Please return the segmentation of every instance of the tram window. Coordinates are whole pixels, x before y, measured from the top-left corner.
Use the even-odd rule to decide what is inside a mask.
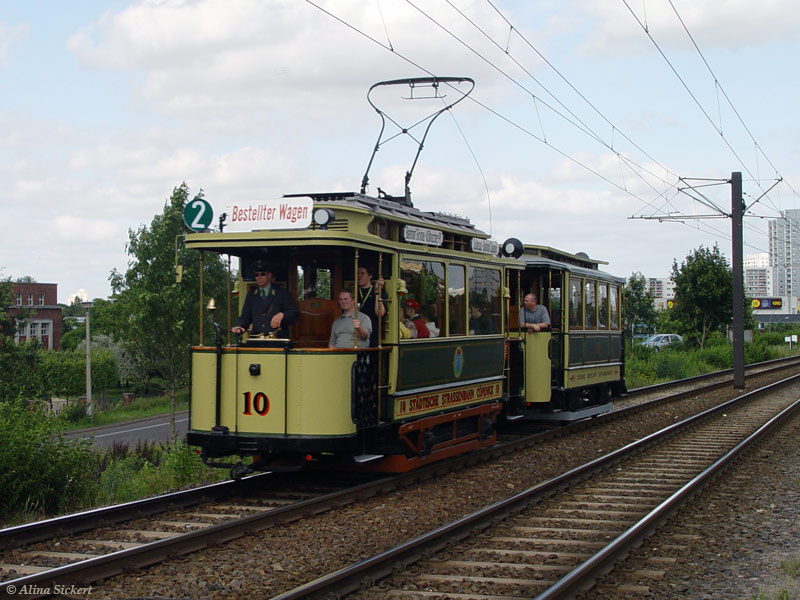
[[[428,333],[427,337],[436,337],[445,335],[443,320],[444,310],[445,271],[444,264],[439,262],[402,259],[400,263],[401,278],[406,282],[407,294],[406,299],[416,301],[419,305],[419,317],[423,322]]]
[[[578,279],[570,279],[570,286],[569,309],[569,324],[571,329],[583,329],[582,315],[583,311],[582,298],[582,280]]]
[[[608,329],[608,285],[604,283],[598,283],[597,289],[598,295],[598,327],[601,329]]]
[[[450,336],[466,335],[466,285],[465,270],[463,266],[457,265],[448,265],[447,274],[448,302],[448,331]]]
[[[620,325],[619,314],[619,295],[617,286],[612,285],[610,288],[609,302],[610,306],[610,315],[609,324],[611,329],[619,329]]]
[[[594,281],[586,280],[584,287],[585,317],[585,329],[597,329],[596,297],[595,284]]]
[[[551,329],[556,330],[561,329],[561,288],[551,287],[549,290],[549,313],[551,324]]]
[[[332,300],[332,270],[329,268],[320,267],[312,263],[297,265],[297,300],[302,301],[311,298],[315,298],[328,300]]]
[[[500,332],[501,314],[501,274],[500,270],[475,267],[469,267],[469,296],[470,314],[469,331],[477,335],[495,333]]]
[[[382,218],[377,218],[370,222],[367,228],[368,232],[381,238],[389,240],[397,239],[396,225],[391,224],[387,222]]]

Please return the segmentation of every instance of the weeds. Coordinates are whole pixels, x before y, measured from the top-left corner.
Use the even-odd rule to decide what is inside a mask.
[[[224,471],[207,467],[196,457],[190,447],[182,441],[176,441],[168,444],[159,444],[139,443],[135,449],[129,451],[124,445],[118,445],[98,457],[100,477],[94,504],[100,505],[111,504],[130,501],[163,493],[193,484],[206,483],[223,480],[227,475]]]
[[[782,589],[775,592],[774,600],[793,600],[787,589]],[[756,595],[754,595],[750,598],[753,600],[773,600],[765,591],[761,591]]]
[[[796,557],[788,560],[782,561],[781,566],[781,571],[788,577],[795,578],[800,577],[800,558]]]

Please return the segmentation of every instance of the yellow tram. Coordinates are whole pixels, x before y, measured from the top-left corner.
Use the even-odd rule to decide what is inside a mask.
[[[409,198],[412,167],[406,174],[405,196],[366,195],[369,166],[359,193],[300,194],[273,201],[231,206],[226,231],[188,234],[186,247],[238,258],[237,307],[227,306],[227,321],[217,325],[217,343],[192,347],[189,445],[200,446],[205,463],[232,468],[235,477],[252,470],[289,469],[336,464],[386,471],[402,471],[495,443],[498,420],[528,417],[575,420],[609,409],[611,398],[624,392],[621,320],[621,279],[602,273],[590,258],[523,244],[512,238],[500,247],[466,218],[416,209]],[[257,306],[252,298],[257,278],[271,277],[268,289],[292,305],[292,318],[271,326],[270,336],[231,335],[232,323],[242,309]],[[409,99],[442,102],[441,85],[451,93],[463,85],[468,90],[417,124],[428,123],[465,97],[475,84],[471,79],[429,77],[377,83],[369,91],[397,85],[410,87]],[[347,312],[347,296],[365,304],[370,294],[383,308],[369,320],[374,333],[366,344],[361,329],[354,329],[352,345],[340,329],[340,307]],[[550,330],[530,332],[520,329],[519,314],[525,295],[537,293],[552,317]],[[387,119],[370,98],[383,123],[370,165],[380,145]],[[253,457],[248,464],[227,462],[228,456]],[[372,273],[372,280],[360,281],[361,271]],[[200,312],[214,305],[201,298]],[[355,312],[350,327],[364,320]]]
[[[273,265],[278,284],[290,291],[300,313],[287,338],[232,340],[223,347],[193,347],[189,443],[200,447],[208,460],[231,454],[256,455],[255,468],[353,461],[392,471],[406,470],[428,461],[494,443],[494,427],[506,395],[506,337],[509,294],[504,282],[507,273],[525,267],[518,259],[498,257],[497,244],[462,217],[420,211],[393,198],[348,193],[285,198],[275,203],[280,210],[301,212],[309,218],[303,228],[189,234],[186,247],[239,257],[238,295],[240,303],[254,283],[253,266],[263,259]],[[343,289],[355,287],[359,265],[369,265],[385,283],[385,316],[376,318],[377,346],[364,348],[328,348],[331,328],[339,312],[336,299]],[[430,326],[427,337],[402,339],[406,306],[418,306]],[[479,307],[489,327],[479,332],[472,331],[470,312]]]

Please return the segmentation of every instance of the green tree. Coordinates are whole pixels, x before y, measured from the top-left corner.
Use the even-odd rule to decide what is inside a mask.
[[[634,272],[628,280],[624,292],[624,325],[632,339],[635,324],[644,324],[649,328],[653,328],[656,322],[656,314],[653,295],[649,290],[647,280],[641,272]]]
[[[688,340],[692,341],[703,348],[708,336],[732,321],[732,272],[727,260],[720,252],[717,243],[712,249],[701,246],[686,258],[679,267],[677,261],[673,260],[672,278],[676,286],[675,306],[672,310],[672,317],[679,325],[681,334]]]
[[[176,391],[187,384],[191,341],[198,342],[199,321],[200,253],[187,251],[180,242],[186,232],[183,220],[183,209],[189,198],[189,187],[183,182],[172,194],[165,204],[163,213],[155,216],[149,226],[129,231],[127,250],[130,257],[128,270],[124,273],[114,270],[109,278],[113,292],[111,300],[96,303],[92,313],[92,327],[97,326],[97,332],[111,333],[134,360],[138,376],[145,380],[155,376],[164,380],[172,407],[171,427],[174,435],[174,408]],[[204,295],[215,297],[220,307],[228,289],[228,273],[218,254],[208,253],[204,257]],[[175,257],[184,268],[181,282],[175,282]],[[206,321],[204,331],[211,332],[210,321]]]
[[[60,304],[58,306],[62,307],[62,315],[64,318],[71,317],[84,317],[86,310],[81,304],[80,300],[76,299],[73,303],[68,305]]]
[[[39,383],[29,376],[36,364],[36,345],[32,343],[20,344],[15,343],[15,335],[26,314],[27,309],[23,309],[18,318],[10,314],[5,308],[12,305],[12,284],[10,278],[0,279],[0,402],[6,402],[28,397],[40,397],[42,390],[37,388]]]

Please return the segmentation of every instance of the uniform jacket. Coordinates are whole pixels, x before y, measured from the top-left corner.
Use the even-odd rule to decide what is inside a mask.
[[[277,286],[273,283],[266,298],[261,297],[260,288],[256,287],[249,291],[245,300],[241,315],[235,324],[246,329],[252,324],[252,334],[267,334],[274,330],[269,323],[273,316],[280,312],[285,313],[280,328],[276,332],[277,338],[289,338],[288,326],[295,324],[299,316],[299,312],[288,290]]]

